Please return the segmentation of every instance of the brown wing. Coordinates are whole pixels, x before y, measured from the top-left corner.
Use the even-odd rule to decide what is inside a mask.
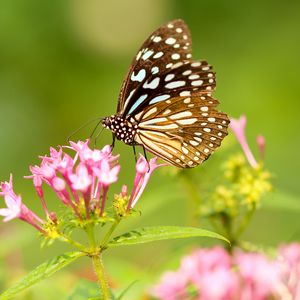
[[[136,142],[142,145],[150,152],[156,155],[175,166],[182,168],[194,167],[206,160],[221,143],[223,139],[227,134],[227,129],[229,122],[227,115],[214,109],[219,102],[208,95],[203,94],[202,96],[180,97],[175,97],[148,107],[140,116],[138,128],[136,136]]]
[[[174,20],[162,26],[152,33],[143,44],[134,58],[132,62],[129,70],[125,78],[120,92],[117,113],[122,114],[127,109],[127,113],[140,95],[142,95],[138,88],[143,86],[153,75],[158,74],[162,75],[180,62],[187,61],[191,61],[191,39],[189,29],[183,20]]]

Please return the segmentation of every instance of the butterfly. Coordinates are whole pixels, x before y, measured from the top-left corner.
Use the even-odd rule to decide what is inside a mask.
[[[122,141],[126,144],[134,146],[138,145],[167,162],[179,168],[189,168],[197,166],[207,159],[220,144],[223,139],[227,134],[227,129],[229,122],[227,115],[216,110],[218,102],[211,94],[216,87],[215,73],[206,61],[192,61],[191,35],[188,28],[184,21],[179,19],[171,21],[155,30],[142,45],[132,62],[121,88],[116,114],[103,118],[102,125],[112,131],[114,144],[115,138]]]

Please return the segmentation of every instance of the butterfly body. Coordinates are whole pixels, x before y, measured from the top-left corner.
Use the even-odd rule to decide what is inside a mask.
[[[112,115],[112,116],[104,118],[102,122],[103,126],[106,128],[110,129],[116,138],[121,141],[128,145],[133,145],[135,144],[134,139],[136,132],[138,126],[136,122],[132,123],[128,120],[119,115]]]
[[[191,38],[187,25],[181,20],[174,20],[158,28],[144,43],[134,58],[123,83],[119,97],[117,113],[103,120],[103,126],[111,130],[114,136],[128,145],[140,145],[150,152],[173,165],[182,168],[195,167],[207,159],[221,143],[223,139],[227,134],[227,129],[229,122],[227,115],[216,110],[218,101],[211,96],[216,84],[215,75],[211,66],[205,61],[193,61],[191,51]]]

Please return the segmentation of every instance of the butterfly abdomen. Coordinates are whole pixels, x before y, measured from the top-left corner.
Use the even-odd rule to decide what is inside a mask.
[[[123,141],[125,144],[132,145],[134,144],[134,137],[136,133],[137,124],[132,124],[132,123],[118,115],[112,115],[112,116],[104,118],[102,122],[103,126],[106,128],[110,129],[114,135],[117,139]]]

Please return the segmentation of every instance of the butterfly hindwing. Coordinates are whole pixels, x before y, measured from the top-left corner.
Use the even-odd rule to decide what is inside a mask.
[[[181,168],[194,167],[207,159],[220,144],[222,140],[227,134],[227,129],[229,120],[226,114],[216,111],[215,107],[219,102],[208,95],[201,96],[183,97],[175,97],[155,105],[151,105],[140,115],[139,124],[139,128],[137,132],[137,140],[140,144],[144,145],[147,150]]]

